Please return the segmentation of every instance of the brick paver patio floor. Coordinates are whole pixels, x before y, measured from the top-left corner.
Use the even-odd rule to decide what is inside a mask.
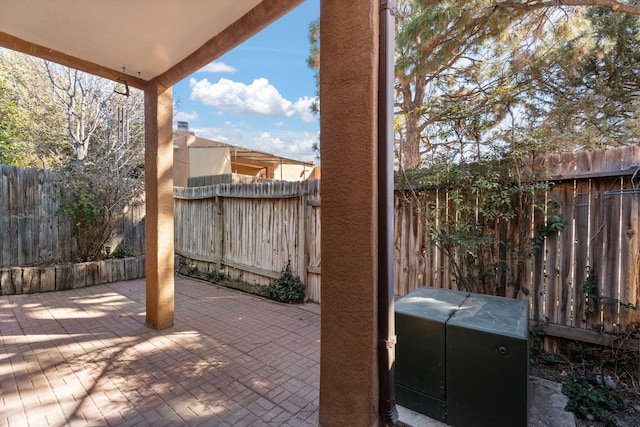
[[[0,297],[0,426],[162,426],[166,425],[231,426],[310,426],[318,423],[320,336],[319,306],[312,304],[292,306],[276,303],[240,292],[178,277],[175,288],[175,326],[161,332],[145,326],[145,280],[136,280],[61,292]]]

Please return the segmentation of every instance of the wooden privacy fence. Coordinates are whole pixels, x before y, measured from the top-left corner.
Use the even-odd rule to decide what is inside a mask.
[[[563,232],[547,237],[544,258],[536,257],[532,277],[532,307],[542,320],[546,318],[560,335],[563,327],[612,332],[623,330],[632,322],[638,322],[638,311],[624,306],[629,304],[639,308],[640,262],[640,218],[639,214],[640,176],[636,175],[640,169],[640,147],[550,156],[545,159],[555,184],[552,194],[560,200],[561,211],[567,223]],[[588,298],[585,284],[592,287],[598,297]]]
[[[57,216],[56,212],[59,206],[60,194],[55,185],[55,173],[41,169],[25,168],[4,165],[0,165],[0,268],[72,262],[75,258],[77,249],[76,242],[71,230],[71,223],[65,215]],[[123,219],[116,225],[111,243],[113,247],[121,243],[137,253],[144,253],[144,206],[129,208]]]
[[[640,305],[640,173],[636,174],[640,160],[640,147],[628,147],[604,151],[570,153],[545,157],[536,163],[554,184],[547,197],[557,199],[566,224],[562,232],[550,234],[534,257],[527,259],[517,297],[530,300],[532,317],[544,321],[546,332],[552,335],[602,343],[606,334],[617,331],[638,320],[638,311],[628,307]],[[222,270],[230,277],[252,283],[267,284],[278,276],[289,260],[293,271],[307,286],[307,299],[320,302],[320,294],[320,181],[240,184],[222,183],[202,187],[174,188],[175,208],[175,247],[177,253],[211,270]],[[69,221],[56,215],[58,196],[51,171],[0,166],[0,264],[2,268],[67,262],[73,259],[74,243]],[[402,296],[421,286],[456,288],[446,257],[426,239],[428,224],[419,216],[417,207],[400,192],[395,193],[395,294]],[[144,209],[130,210],[120,227],[120,240],[137,252],[144,252]],[[531,218],[530,230],[546,220],[542,212]],[[506,233],[517,233],[518,224],[505,224]],[[438,194],[443,201],[447,194]],[[590,288],[588,296],[584,284]]]
[[[639,304],[640,268],[640,199],[640,176],[634,176],[640,164],[640,150],[636,147],[604,151],[571,153],[546,157],[537,161],[536,166],[548,172],[548,179],[554,183],[546,197],[557,199],[566,224],[562,232],[550,234],[535,255],[527,261],[516,297],[530,301],[532,318],[543,320],[547,334],[594,342],[606,342],[607,333],[623,329],[630,323],[638,320],[638,312],[626,306]],[[203,264],[202,268],[223,270],[230,277],[253,283],[266,284],[278,277],[287,260],[291,260],[292,270],[307,284],[307,298],[320,303],[320,185],[318,181],[246,184],[225,184],[188,188],[175,188],[176,253]],[[446,256],[427,240],[428,225],[418,214],[418,208],[400,192],[395,193],[394,257],[395,292],[399,297],[423,286],[457,289]],[[518,226],[532,230],[547,219],[539,212],[531,218],[532,224],[505,224],[500,240],[518,233]],[[591,283],[590,297],[583,285]],[[438,194],[443,201],[447,194]]]
[[[605,342],[605,336],[592,331],[613,332],[625,329],[630,323],[639,321],[638,312],[628,305],[639,306],[640,268],[640,147],[627,147],[603,151],[569,153],[549,156],[538,160],[534,165],[548,172],[548,179],[554,183],[546,198],[556,198],[565,223],[564,231],[550,234],[545,240],[543,248],[526,261],[524,278],[518,298],[530,300],[532,318],[544,321],[545,331],[550,335],[595,342]],[[417,213],[417,207],[411,200],[397,194],[395,202],[395,292],[401,296],[423,285],[456,289],[445,255],[427,241],[424,230],[430,226]],[[527,226],[532,230],[547,219],[539,212]],[[508,224],[503,229],[515,234],[519,225]],[[591,298],[587,294],[584,284],[590,285]],[[445,204],[446,194],[439,194],[439,198]],[[501,240],[507,239],[507,235],[500,235]],[[457,212],[448,212],[453,218]]]
[[[278,277],[289,260],[294,274],[300,277],[307,287],[307,299],[320,302],[320,184],[317,180],[301,182],[279,182],[252,184],[233,184],[227,183],[198,187],[174,187],[175,253],[192,261],[204,263],[201,268],[222,271],[229,277],[251,283],[266,285]]]

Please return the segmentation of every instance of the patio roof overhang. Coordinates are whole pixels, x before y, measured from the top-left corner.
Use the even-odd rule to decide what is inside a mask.
[[[155,79],[165,86],[171,86],[239,44],[302,2],[302,0],[194,0],[186,1],[164,0],[113,0],[109,1],[47,0],[11,0],[0,3],[0,46],[39,57],[113,80],[125,80],[132,87],[144,89],[149,81]]]

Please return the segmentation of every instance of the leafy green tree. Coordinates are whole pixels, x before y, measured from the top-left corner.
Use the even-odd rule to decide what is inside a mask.
[[[586,25],[575,34],[560,41],[554,60],[541,66],[535,64],[527,69],[531,84],[531,102],[528,107],[532,123],[546,129],[546,138],[551,143],[571,148],[576,147],[590,149],[624,145],[637,145],[640,141],[637,133],[638,113],[638,96],[640,92],[640,81],[638,77],[638,67],[640,60],[640,16],[617,13],[603,7],[591,7],[581,11]]]
[[[51,90],[39,75],[34,64],[36,59],[19,53],[5,50],[0,52],[0,72],[4,77],[6,95],[12,100],[16,111],[20,112],[18,120],[14,120],[15,137],[12,142],[21,147],[19,159],[16,164],[22,166],[37,166],[47,169],[54,170],[65,163],[72,151],[65,141],[64,128],[64,119],[51,96]]]
[[[437,160],[442,155],[442,151],[449,151],[452,146],[459,151],[459,134],[472,130],[469,126],[456,127],[443,136],[442,130],[457,119],[470,112],[473,105],[486,108],[487,83],[501,84],[500,76],[487,76],[483,60],[489,56],[488,44],[505,37],[515,25],[527,26],[536,21],[531,16],[514,9],[499,9],[484,1],[465,1],[435,2],[427,0],[402,0],[398,2],[396,48],[396,107],[400,159],[398,164],[405,169],[420,166],[425,157]],[[443,126],[442,121],[450,122]]]
[[[542,147],[572,149],[576,147],[576,135],[580,135],[578,146],[590,147],[634,142],[633,124],[637,122],[635,65],[637,61],[637,19],[634,0],[625,13],[614,12],[620,5],[615,2],[605,2],[608,7],[562,7],[550,2],[497,3],[485,1],[465,2],[441,2],[400,0],[399,4],[396,60],[397,96],[397,126],[399,165],[405,168],[456,157],[481,159],[481,151],[499,150],[514,143],[514,135],[525,135],[533,144],[531,151],[540,152]],[[570,2],[582,6],[601,2]]]
[[[2,67],[2,56],[0,56],[0,163],[17,166],[30,167],[44,166],[45,162],[41,150],[42,144],[38,142],[40,136],[37,131],[38,125],[37,115],[33,109],[27,107],[23,101],[25,94],[19,89],[22,85],[16,83],[15,75]],[[20,73],[17,78],[24,79],[24,74]]]
[[[617,13],[636,15],[640,15],[640,8],[636,2],[632,0],[627,2],[623,2],[615,0],[564,0],[560,1],[556,0],[527,0],[523,1],[516,1],[494,2],[495,7],[500,8],[517,9],[525,11],[544,10],[555,10],[559,8],[572,7],[578,7],[599,6],[610,10]]]
[[[316,88],[316,98],[311,106],[311,111],[315,113],[319,113],[319,79],[320,57],[320,25],[319,20],[311,21],[309,28],[309,33],[308,37],[310,45],[310,53],[307,59],[307,66],[316,73],[314,75]]]
[[[19,133],[20,123],[23,120],[15,102],[11,97],[9,92],[6,88],[6,84],[5,79],[0,77],[0,164],[19,165],[22,158],[24,158],[24,147],[20,143]]]
[[[121,96],[115,92],[124,92],[120,84],[83,73],[10,51],[1,51],[0,56],[0,69],[5,77],[3,88],[10,103],[0,104],[14,107],[23,114],[24,119],[12,121],[15,130],[11,145],[23,147],[18,156],[23,164],[29,159],[36,159],[41,167],[56,170],[58,174],[57,185],[61,193],[59,215],[67,215],[71,220],[76,241],[68,243],[77,246],[77,260],[85,261],[97,258],[106,241],[111,237],[113,227],[120,219],[127,208],[141,201],[143,190],[144,154],[144,119],[143,92],[130,90],[130,96]]]

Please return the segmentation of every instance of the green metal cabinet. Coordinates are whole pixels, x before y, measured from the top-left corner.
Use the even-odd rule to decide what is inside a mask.
[[[395,305],[396,334],[398,338],[396,349],[396,400],[404,406],[442,421],[446,420],[446,334],[445,325],[466,298],[465,294],[455,291],[422,287],[397,301]]]
[[[396,352],[396,399],[399,404],[454,426],[526,426],[528,405],[528,327],[529,309],[527,301],[523,301],[456,291],[423,287],[398,300],[395,305],[397,343]]]

